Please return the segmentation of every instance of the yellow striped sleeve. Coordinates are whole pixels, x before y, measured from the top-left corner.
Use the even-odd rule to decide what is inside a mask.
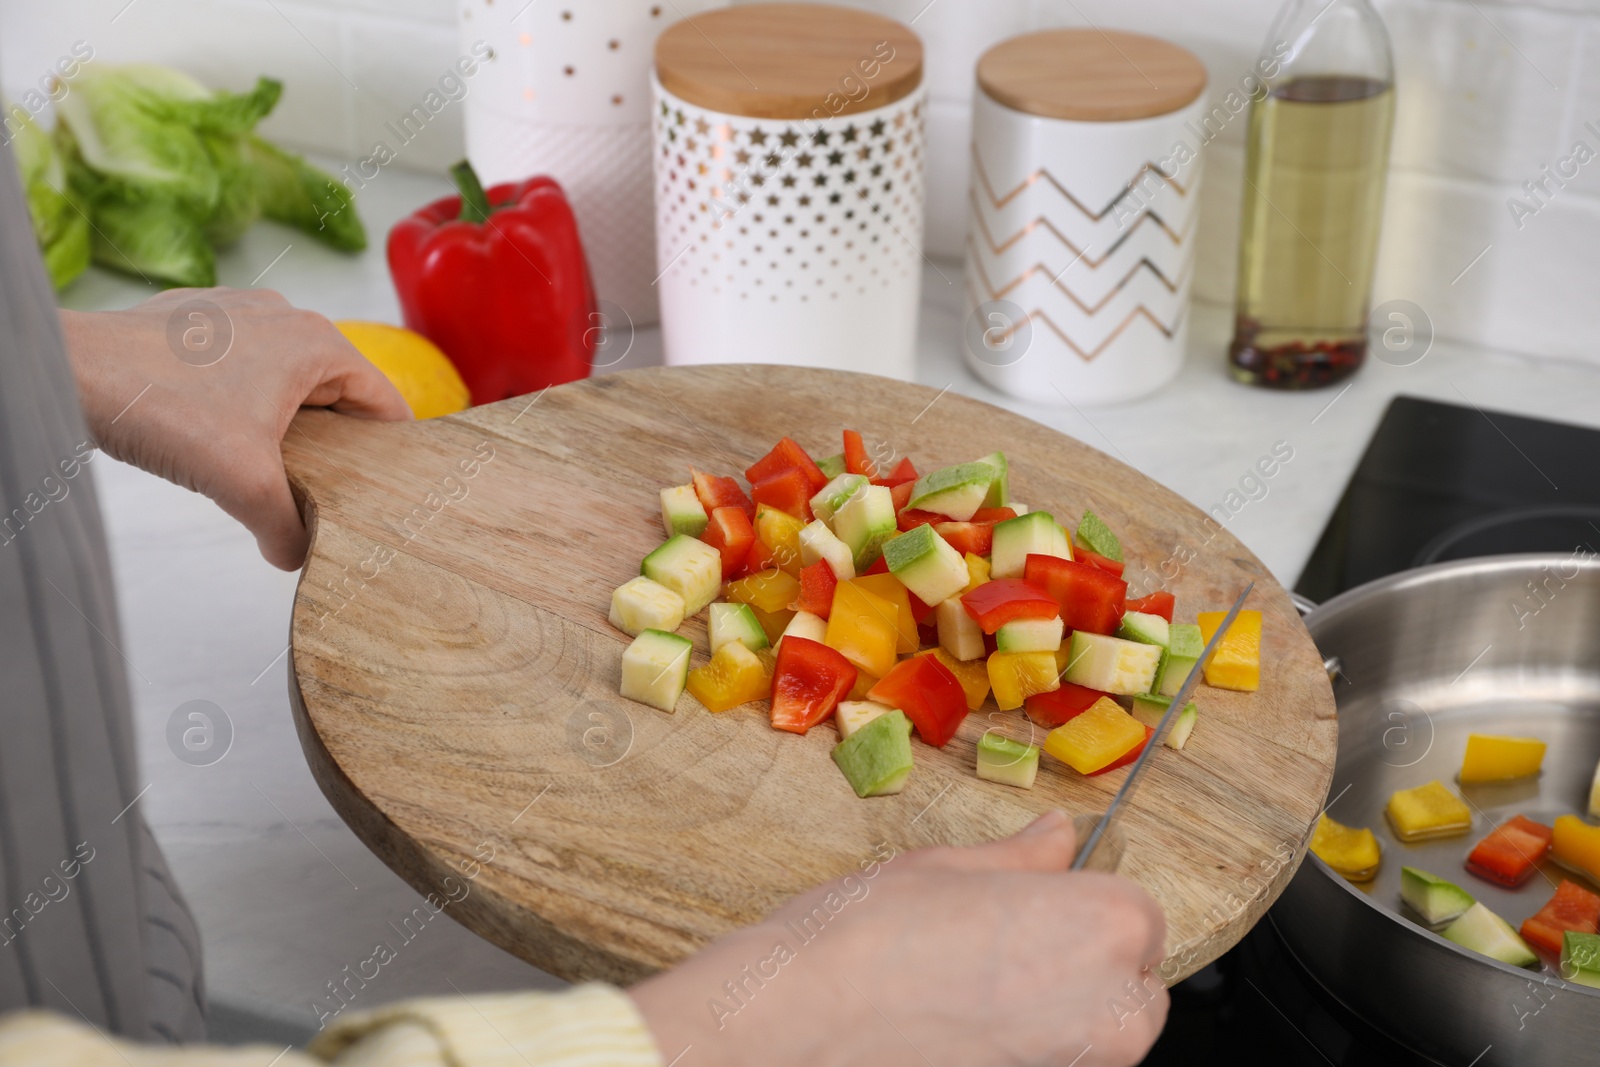
[[[229,1048],[206,1047],[175,1048],[169,1045],[143,1045],[111,1036],[74,1019],[42,1011],[22,1011],[0,1017],[0,1067],[262,1067],[270,1062],[275,1067],[325,1067],[318,1062],[291,1050],[260,1045]],[[442,1062],[436,1059],[428,1063],[430,1067]]]
[[[405,1002],[338,1021],[310,1044],[309,1052],[341,1067],[427,1067],[468,1064],[472,1067],[661,1067],[662,1061],[650,1034],[630,997],[617,988],[592,982],[561,993],[480,994]],[[392,1030],[404,1026],[407,1059],[378,1058],[375,1042],[395,1040]],[[435,1048],[435,1059],[416,1059],[415,1040],[423,1032]],[[400,1055],[399,1048],[385,1055]]]

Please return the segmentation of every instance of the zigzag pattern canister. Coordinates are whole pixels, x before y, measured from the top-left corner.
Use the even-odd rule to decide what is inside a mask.
[[[981,87],[976,90],[965,282],[967,320],[963,351],[971,370],[989,385],[1019,399],[1043,404],[1118,403],[1156,391],[1176,375],[1185,356],[1207,101],[1203,93],[1181,109],[1162,115],[1123,121],[1081,121],[1028,114],[995,101]]]

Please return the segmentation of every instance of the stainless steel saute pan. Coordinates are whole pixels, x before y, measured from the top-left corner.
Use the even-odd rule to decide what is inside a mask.
[[[1401,865],[1416,866],[1457,882],[1516,927],[1545,904],[1562,878],[1573,878],[1594,892],[1600,888],[1550,861],[1520,889],[1504,890],[1463,870],[1464,854],[1493,826],[1519,812],[1546,824],[1562,813],[1584,814],[1600,748],[1600,566],[1586,550],[1569,556],[1508,556],[1447,563],[1398,574],[1349,591],[1311,611],[1305,620],[1312,636],[1338,673],[1339,747],[1328,812],[1341,823],[1374,828],[1385,852],[1379,875],[1365,887],[1351,884],[1310,855],[1269,916],[1293,955],[1331,994],[1362,1018],[1441,1063],[1469,1067],[1600,1064],[1600,991],[1564,982],[1551,965],[1538,972],[1507,966],[1454,945],[1403,915],[1398,892]],[[1408,847],[1393,835],[1382,813],[1390,793],[1437,779],[1461,793],[1475,810],[1472,831],[1465,836]],[[1505,785],[1460,787],[1455,780],[1470,731],[1535,736],[1549,742],[1541,777]]]

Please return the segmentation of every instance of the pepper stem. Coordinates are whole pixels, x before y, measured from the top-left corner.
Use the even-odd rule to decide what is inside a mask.
[[[458,219],[479,224],[485,222],[492,210],[486,193],[479,179],[469,161],[462,160],[450,168],[450,174],[461,196],[461,209]]]

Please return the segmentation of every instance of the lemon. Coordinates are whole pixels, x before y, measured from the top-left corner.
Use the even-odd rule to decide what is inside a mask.
[[[416,418],[425,419],[453,413],[468,408],[470,401],[469,390],[445,354],[427,338],[407,329],[383,323],[345,320],[334,324],[359,352],[385,374],[407,402]]]

